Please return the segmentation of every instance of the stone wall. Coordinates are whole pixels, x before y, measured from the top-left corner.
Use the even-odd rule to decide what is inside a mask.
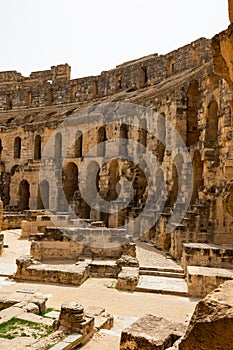
[[[30,253],[34,259],[40,261],[57,260],[76,261],[81,258],[89,258],[93,259],[97,258],[108,259],[118,259],[123,255],[136,256],[135,243],[125,240],[126,231],[118,229],[96,228],[54,228],[46,228],[45,234],[32,235],[31,253]]]

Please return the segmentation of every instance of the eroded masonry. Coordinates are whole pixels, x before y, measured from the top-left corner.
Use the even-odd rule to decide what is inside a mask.
[[[210,291],[227,277],[222,270],[232,268],[233,226],[233,153],[232,100],[230,78],[218,71],[217,50],[209,39],[202,38],[166,55],[155,54],[122,64],[111,70],[103,72],[99,75],[80,79],[70,79],[71,68],[66,64],[55,66],[46,71],[34,72],[27,78],[15,71],[0,72],[0,149],[1,163],[0,194],[4,209],[2,221],[2,229],[22,227],[22,238],[31,238],[31,259],[18,259],[17,277],[32,278],[33,259],[40,262],[62,259],[73,261],[80,259],[119,259],[122,255],[135,258],[135,245],[131,237],[137,232],[142,240],[152,242],[155,247],[168,252],[176,259],[181,259],[189,286],[189,292],[194,295],[205,295],[209,290],[205,288],[207,278]],[[189,183],[191,175],[185,164],[185,160],[179,153],[175,158],[171,148],[174,141],[165,123],[170,122],[179,133],[190,155],[193,169],[193,188],[190,205],[180,223],[174,222],[174,231],[168,232],[167,225],[175,209],[183,207],[186,195],[186,187],[179,188],[179,176],[183,177],[183,184]],[[137,105],[163,116],[163,121],[155,125],[150,113],[136,115],[136,123],[130,125],[127,118],[122,115],[120,121],[108,123],[98,113],[99,105],[118,102]],[[132,195],[126,207],[109,213],[93,208],[84,199],[79,187],[79,174],[84,163],[86,167],[86,183],[95,183],[98,194],[107,202],[116,201],[120,207]],[[142,229],[151,218],[147,215],[142,216],[141,222],[128,232],[122,226],[135,220],[144,210],[149,194],[152,217],[158,211],[157,221],[141,236]],[[146,175],[148,164],[142,161],[145,149],[155,155],[161,166],[149,184]],[[160,213],[153,200],[161,196],[161,184],[165,180],[165,205]],[[122,185],[123,200],[117,202],[119,184],[124,179],[132,184],[132,194]],[[118,145],[120,157],[111,158],[111,151],[105,147],[104,142],[112,140],[112,149]],[[69,130],[59,129],[60,124],[75,117],[76,123]],[[141,153],[141,163],[135,164],[126,157],[135,152]],[[52,178],[40,179],[41,168],[46,169]],[[133,273],[133,289],[138,283],[137,265]],[[116,265],[111,275],[116,276],[122,270]],[[46,158],[43,153],[49,143],[50,156]],[[86,265],[83,261],[83,272],[81,279],[86,277]],[[220,269],[209,274],[207,268]],[[153,136],[154,129],[159,133],[159,139]],[[116,139],[125,140],[119,146]],[[138,146],[131,148],[131,140]],[[61,231],[56,227],[65,227],[66,231]],[[95,153],[89,153],[94,147]],[[31,266],[30,273],[25,272]],[[196,275],[200,280],[196,284]]]

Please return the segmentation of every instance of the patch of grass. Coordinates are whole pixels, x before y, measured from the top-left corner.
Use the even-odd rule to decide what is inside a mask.
[[[8,321],[1,324],[0,325],[0,338],[11,339],[12,339],[18,336],[25,337],[29,337],[31,336],[35,338],[40,337],[44,337],[52,333],[54,330],[52,326],[46,326],[32,322],[15,318],[12,318],[12,319]]]

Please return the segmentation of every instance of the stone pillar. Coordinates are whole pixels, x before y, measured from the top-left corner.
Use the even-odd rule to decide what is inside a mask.
[[[58,325],[59,329],[60,327],[70,332],[75,332],[80,334],[83,336],[82,343],[84,343],[89,340],[92,336],[94,332],[94,318],[90,318],[84,315],[84,307],[80,304],[77,302],[71,301],[73,302],[67,302],[63,304],[62,303],[60,316],[58,321]]]

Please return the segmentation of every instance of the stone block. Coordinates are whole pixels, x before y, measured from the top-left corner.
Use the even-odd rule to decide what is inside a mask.
[[[179,323],[173,322],[160,317],[158,317],[151,315],[146,315],[135,322],[129,327],[123,330],[121,334],[120,346],[120,350],[159,350],[163,350],[168,348],[172,346],[174,342],[178,339],[185,333],[186,327]]]
[[[233,348],[233,331],[232,333],[233,325],[233,281],[226,281],[225,283],[205,297],[205,299],[201,300],[197,305],[194,312],[186,333],[180,340],[178,348],[180,350],[229,350]]]

